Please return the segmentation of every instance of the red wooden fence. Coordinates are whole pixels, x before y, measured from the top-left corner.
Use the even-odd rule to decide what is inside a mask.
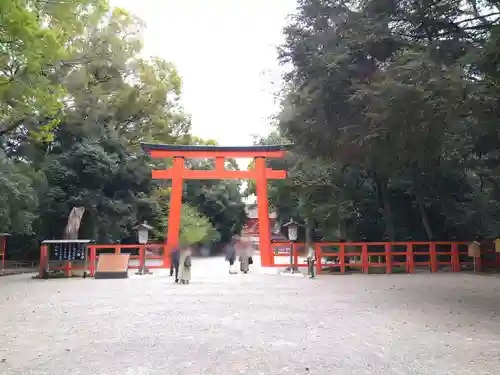
[[[165,262],[163,255],[166,247],[162,244],[151,244],[141,245],[137,244],[129,245],[96,245],[92,244],[88,246],[88,271],[90,276],[94,276],[100,253],[113,253],[117,254],[124,253],[131,253],[130,260],[138,260],[140,264],[129,266],[129,269],[139,269],[144,267],[142,254],[146,250],[146,263],[149,260],[159,260],[158,264],[147,264],[147,267],[151,269],[160,268],[166,268],[170,267],[169,261]],[[72,270],[85,271],[85,264],[81,261],[77,262],[61,262],[62,266],[51,266],[49,270],[64,270],[64,274],[68,276]],[[44,268],[47,262],[48,250],[47,245],[42,245],[40,255],[40,275],[43,275],[45,272]],[[138,255],[131,255],[136,252]]]
[[[317,257],[316,269],[317,273],[332,272],[345,273],[358,271],[365,273],[375,272],[390,273],[398,272],[413,273],[421,269],[433,272],[447,269],[453,272],[458,272],[462,270],[473,270],[479,272],[491,269],[500,270],[500,253],[496,253],[494,243],[481,243],[481,255],[477,257],[468,256],[468,242],[354,242],[350,243],[326,242],[312,244],[315,248]],[[130,260],[138,260],[139,264],[130,266],[129,269],[139,269],[143,266],[142,253],[146,251],[146,261],[148,268],[166,268],[170,266],[168,259],[163,256],[165,249],[164,244],[130,245],[92,245],[88,245],[88,273],[93,277],[100,253],[131,253]],[[290,242],[272,242],[273,255],[271,267],[308,267],[305,261],[306,251],[304,243],[294,243],[292,247]],[[51,270],[63,270],[66,275],[70,274],[71,270],[85,270],[84,262],[62,262],[62,266],[50,267]],[[43,275],[48,253],[47,245],[42,245],[40,255],[40,275]],[[290,264],[290,248],[292,248],[293,263]],[[152,264],[147,260],[157,260],[158,264]]]
[[[378,271],[384,273],[402,272],[413,273],[419,269],[425,269],[431,272],[436,272],[447,268],[454,273],[463,270],[474,270],[478,272],[490,269],[500,270],[500,253],[495,253],[495,247],[493,243],[481,243],[481,257],[471,257],[468,253],[468,242],[352,242],[348,243],[326,242],[313,244],[317,257],[316,269],[318,274],[327,271],[343,273],[359,271],[365,273]],[[304,243],[293,243],[293,263],[289,264],[291,242],[276,242],[272,244],[274,254],[272,267],[307,267],[305,261],[306,251]]]

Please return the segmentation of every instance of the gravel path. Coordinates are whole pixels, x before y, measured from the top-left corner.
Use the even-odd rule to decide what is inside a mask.
[[[194,279],[190,285],[174,285],[171,278],[159,272],[151,276],[134,276],[126,280],[31,280],[28,274],[0,278],[0,375],[65,374],[134,375],[150,374],[285,375],[306,374],[317,375],[370,374],[391,375],[500,374],[500,278],[462,274],[370,275],[322,276],[315,280],[264,274],[257,269],[252,274],[229,275],[222,259],[195,259],[193,263]]]

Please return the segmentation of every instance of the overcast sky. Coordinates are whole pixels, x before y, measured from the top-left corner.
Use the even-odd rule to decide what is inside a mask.
[[[295,0],[112,0],[112,5],[123,7],[141,18],[148,25],[144,36],[145,54],[163,58],[174,63],[183,79],[183,104],[187,113],[192,114],[193,134],[205,138],[215,139],[222,145],[251,145],[253,134],[266,134],[269,129],[269,117],[277,111],[277,104],[273,94],[279,89],[281,70],[276,59],[276,47],[282,40],[281,30],[287,16],[295,7]]]

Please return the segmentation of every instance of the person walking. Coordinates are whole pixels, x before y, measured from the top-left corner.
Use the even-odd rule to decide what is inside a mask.
[[[313,246],[310,245],[308,249],[307,257],[308,271],[309,278],[315,278],[315,262],[317,261],[316,252]]]
[[[180,254],[179,280],[181,284],[189,284],[191,277],[192,254],[192,249],[188,246],[186,246],[181,249]]]
[[[180,255],[180,246],[177,246],[171,249],[170,258],[171,262],[170,269],[170,276],[173,276],[175,271],[175,283],[178,283],[179,279],[179,275]]]
[[[226,257],[226,261],[230,262],[229,263],[229,273],[231,274],[236,273],[232,271],[233,266],[236,259],[236,251],[235,246],[236,242],[234,238],[230,243],[226,244],[225,249]]]
[[[246,274],[247,273],[249,272],[249,265],[254,262],[253,261],[251,257],[251,250],[247,243],[241,240],[238,244],[238,251],[240,266],[240,271]]]

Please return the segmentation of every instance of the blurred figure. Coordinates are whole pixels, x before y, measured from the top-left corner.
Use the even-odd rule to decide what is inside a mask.
[[[307,255],[308,273],[308,274],[311,279],[315,277],[315,264],[317,260],[316,252],[313,246],[309,246]]]
[[[225,248],[224,248],[226,256],[225,260],[229,262],[229,273],[231,274],[236,273],[232,271],[233,266],[236,259],[236,250],[235,246],[236,244],[236,240],[237,239],[233,238],[230,243],[226,244]]]
[[[175,283],[178,283],[179,279],[178,277],[179,273],[180,257],[180,246],[175,246],[177,247],[172,248],[170,255],[171,264],[170,269],[170,276],[173,276],[175,270]]]
[[[179,278],[181,284],[189,284],[191,277],[192,254],[192,250],[190,246],[185,246],[181,248],[180,255]]]
[[[252,249],[247,242],[243,241],[239,241],[237,249],[239,258],[240,266],[240,271],[246,274],[249,270],[249,265],[253,263],[252,257]]]

